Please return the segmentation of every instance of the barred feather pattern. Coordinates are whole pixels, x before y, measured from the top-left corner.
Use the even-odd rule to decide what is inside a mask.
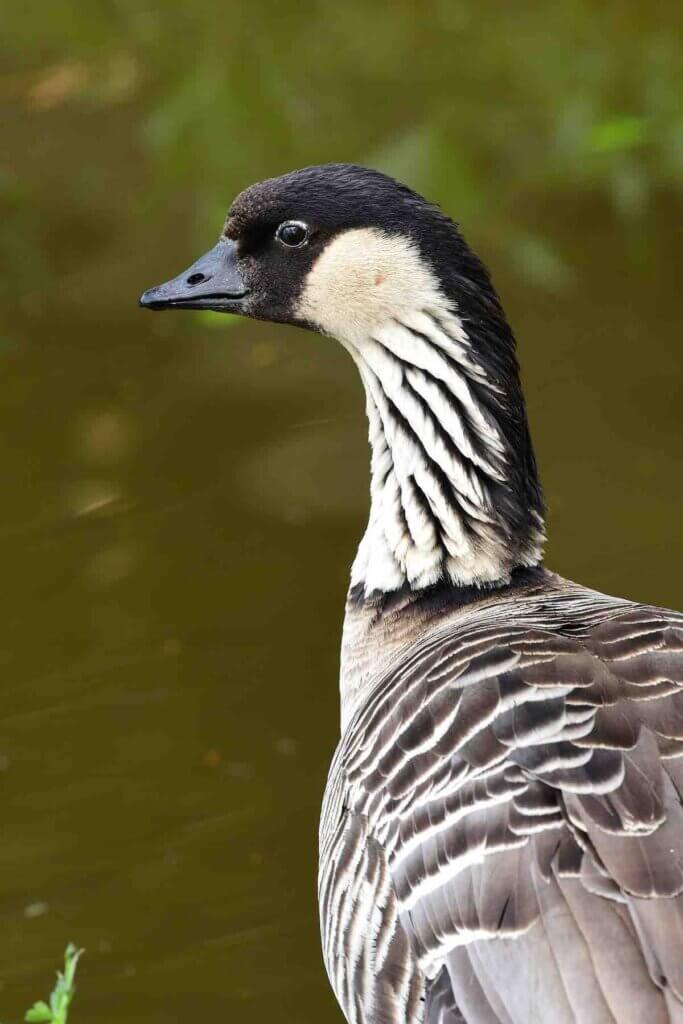
[[[431,302],[377,325],[373,334],[345,341],[358,367],[365,390],[371,449],[371,507],[369,523],[352,570],[352,585],[362,588],[366,595],[398,589],[406,582],[418,590],[444,577],[459,585],[504,579],[515,564],[534,565],[540,560],[544,534],[541,516],[534,519],[527,535],[516,535],[504,516],[504,496],[508,483],[510,450],[496,423],[495,410],[502,399],[495,384],[474,360],[470,341],[461,320],[435,290]]]
[[[338,339],[354,359],[364,385],[371,447],[371,507],[368,526],[352,568],[352,586],[366,598],[410,586],[418,590],[445,579],[460,587],[507,580],[515,567],[539,564],[544,540],[543,506],[526,420],[512,333],[483,267],[465,248],[453,224],[447,225],[447,248],[451,257],[462,250],[454,280],[446,281],[413,237],[369,227],[342,231],[325,246],[308,273],[296,310],[300,321]]]
[[[537,582],[495,596],[429,611],[414,594],[385,630],[378,615],[349,606],[346,665],[358,665],[362,680],[349,680],[353,701],[330,773],[321,822],[319,894],[324,957],[332,984],[349,1024],[541,1024],[683,1023],[683,615],[603,596],[538,569]],[[381,662],[389,631],[396,643]]]

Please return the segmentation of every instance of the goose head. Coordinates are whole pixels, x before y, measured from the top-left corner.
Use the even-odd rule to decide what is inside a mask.
[[[505,584],[517,568],[539,564],[543,537],[543,504],[529,437],[512,334],[486,269],[464,241],[455,223],[436,207],[405,186],[379,172],[348,164],[328,164],[297,171],[247,187],[233,202],[217,244],[180,275],[143,293],[139,303],[150,310],[207,309],[300,326],[339,339],[357,363],[365,389],[372,450],[371,518],[352,571],[352,589],[365,599],[405,587],[418,590],[444,580],[459,586]]]
[[[308,168],[252,185],[234,199],[217,244],[177,277],[143,293],[139,303],[147,309],[207,309],[303,326],[327,334],[334,334],[342,341],[359,329],[364,333],[390,318],[423,304],[441,284],[452,290],[457,274],[463,275],[463,284],[486,273],[459,236],[455,225],[438,209],[401,184],[379,172],[352,165],[332,164]]]

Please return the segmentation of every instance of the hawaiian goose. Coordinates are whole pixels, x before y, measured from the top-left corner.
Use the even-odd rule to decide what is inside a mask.
[[[358,367],[365,390],[372,457],[369,523],[352,568],[341,657],[341,741],[330,771],[320,829],[319,893],[324,960],[339,1003],[350,1024],[527,1024],[531,1022],[649,1024],[683,1021],[683,615],[595,593],[543,569],[544,510],[519,379],[514,339],[486,270],[442,211],[383,174],[347,164],[309,168],[252,186],[235,199],[218,244],[181,276],[142,295],[146,308],[206,308],[303,326],[341,341]]]

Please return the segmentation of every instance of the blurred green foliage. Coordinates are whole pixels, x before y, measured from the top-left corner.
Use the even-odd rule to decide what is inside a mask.
[[[523,273],[549,288],[561,287],[570,278],[562,256],[538,230],[531,237],[516,215],[525,194],[553,203],[578,192],[605,197],[621,217],[643,218],[656,191],[679,188],[683,179],[683,64],[674,26],[681,23],[680,5],[624,2],[599,5],[577,0],[552,5],[444,0],[418,5],[406,0],[390,5],[363,2],[285,4],[271,0],[255,4],[175,0],[70,0],[54,6],[32,0],[27,7],[4,6],[0,26],[8,71],[0,78],[0,98],[12,97],[41,130],[41,115],[68,104],[101,111],[105,132],[108,112],[120,105],[142,105],[137,142],[162,169],[167,189],[189,189],[198,233],[216,232],[232,194],[253,180],[312,162],[343,158],[376,165],[424,190],[512,254]],[[0,243],[14,255],[36,226],[25,206],[17,231],[4,216]],[[0,195],[5,204],[21,205],[22,183],[12,175],[11,166],[0,178]],[[156,190],[152,204],[166,200]]]

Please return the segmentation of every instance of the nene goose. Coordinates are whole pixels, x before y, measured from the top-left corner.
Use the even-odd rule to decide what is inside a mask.
[[[218,244],[179,277],[144,293],[140,303],[149,309],[212,309],[301,326],[338,339],[353,357],[364,385],[372,456],[370,520],[353,564],[344,625],[341,664],[341,739],[329,774],[320,827],[319,898],[324,959],[334,991],[349,1024],[614,1024],[683,1023],[683,615],[603,595],[561,578],[543,567],[544,509],[520,385],[514,339],[486,270],[448,217],[408,188],[373,170],[333,164],[297,171],[250,187],[234,200]]]

